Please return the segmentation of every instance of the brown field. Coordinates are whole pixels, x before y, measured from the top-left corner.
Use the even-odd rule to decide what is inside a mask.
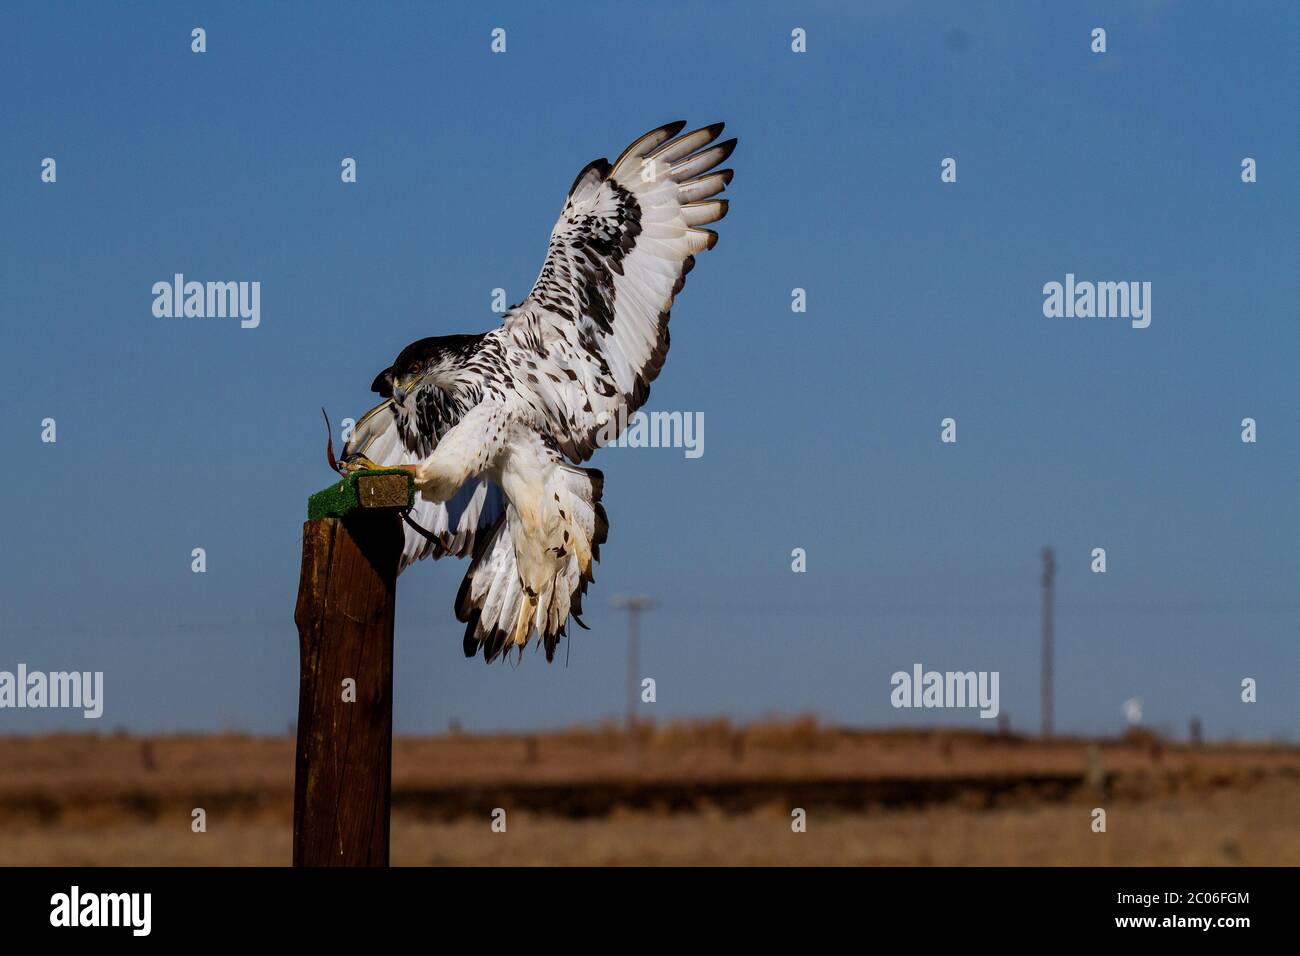
[[[615,728],[537,734],[398,738],[394,743],[392,856],[401,865],[593,864],[1046,865],[1300,865],[1300,747],[1221,743],[1192,749],[1138,734],[1124,740],[1037,740],[964,731],[854,731],[818,727],[812,720],[734,727],[723,721],[640,728],[634,742]],[[294,743],[287,738],[232,735],[159,737],[54,735],[0,738],[0,865],[285,865],[290,859]],[[488,819],[496,806],[507,810],[507,833],[492,833]],[[792,833],[789,814],[795,806],[807,810],[807,833]],[[1092,808],[1107,809],[1107,833],[1091,832]],[[191,810],[207,811],[207,833],[191,833]]]

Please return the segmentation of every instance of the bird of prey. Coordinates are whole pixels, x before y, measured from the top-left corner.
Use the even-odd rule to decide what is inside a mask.
[[[608,531],[601,471],[578,466],[611,440],[645,402],[669,350],[669,311],[698,253],[714,248],[718,234],[704,226],[724,218],[729,204],[717,196],[733,178],[731,169],[715,169],[731,155],[737,140],[716,143],[722,123],[682,134],[685,122],[674,122],[650,131],[630,144],[613,164],[599,158],[581,169],[568,192],[537,280],[527,298],[506,312],[502,325],[486,333],[427,337],[406,346],[371,385],[384,400],[358,422],[340,457],[340,470],[383,467],[412,471],[418,495],[408,520],[401,569],[424,557],[471,557],[454,609],[465,626],[464,654],[492,661],[538,634],[550,661],[571,617],[581,626],[581,602]]]

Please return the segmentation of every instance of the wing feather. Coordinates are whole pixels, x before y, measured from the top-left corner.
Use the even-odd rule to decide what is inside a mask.
[[[507,315],[504,328],[511,352],[532,365],[516,382],[542,411],[548,436],[574,461],[586,461],[603,440],[614,438],[648,396],[650,384],[661,370],[669,345],[668,325],[672,304],[694,262],[693,256],[714,247],[718,234],[702,226],[721,220],[728,212],[728,202],[713,198],[731,182],[732,170],[711,171],[732,154],[737,140],[713,143],[724,128],[720,122],[678,136],[685,124],[677,121],[655,129],[633,142],[612,165],[602,159],[590,163],[577,175],[551,237],[546,259],[530,295]]]

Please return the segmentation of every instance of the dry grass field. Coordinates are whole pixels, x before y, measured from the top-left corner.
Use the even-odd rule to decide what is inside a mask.
[[[393,862],[400,865],[590,864],[929,865],[1300,865],[1300,748],[1254,745],[1172,746],[1142,736],[1110,741],[1056,740],[1049,743],[963,731],[854,731],[824,728],[802,720],[734,727],[722,721],[640,728],[634,742],[614,728],[542,734],[400,738],[394,744]],[[284,865],[290,861],[293,743],[290,739],[231,735],[158,737],[55,735],[0,738],[0,865]],[[492,833],[488,817],[495,806],[507,809],[507,832]],[[792,833],[790,813],[795,806],[807,810],[807,832]],[[199,806],[207,812],[207,833],[191,832],[191,810]],[[1107,809],[1107,833],[1093,833],[1092,808]]]

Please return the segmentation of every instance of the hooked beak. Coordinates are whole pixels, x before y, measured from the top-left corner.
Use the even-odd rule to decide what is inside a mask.
[[[395,405],[402,406],[409,395],[418,389],[426,376],[428,372],[411,375],[402,380],[395,376],[391,377],[392,393],[392,400]]]

